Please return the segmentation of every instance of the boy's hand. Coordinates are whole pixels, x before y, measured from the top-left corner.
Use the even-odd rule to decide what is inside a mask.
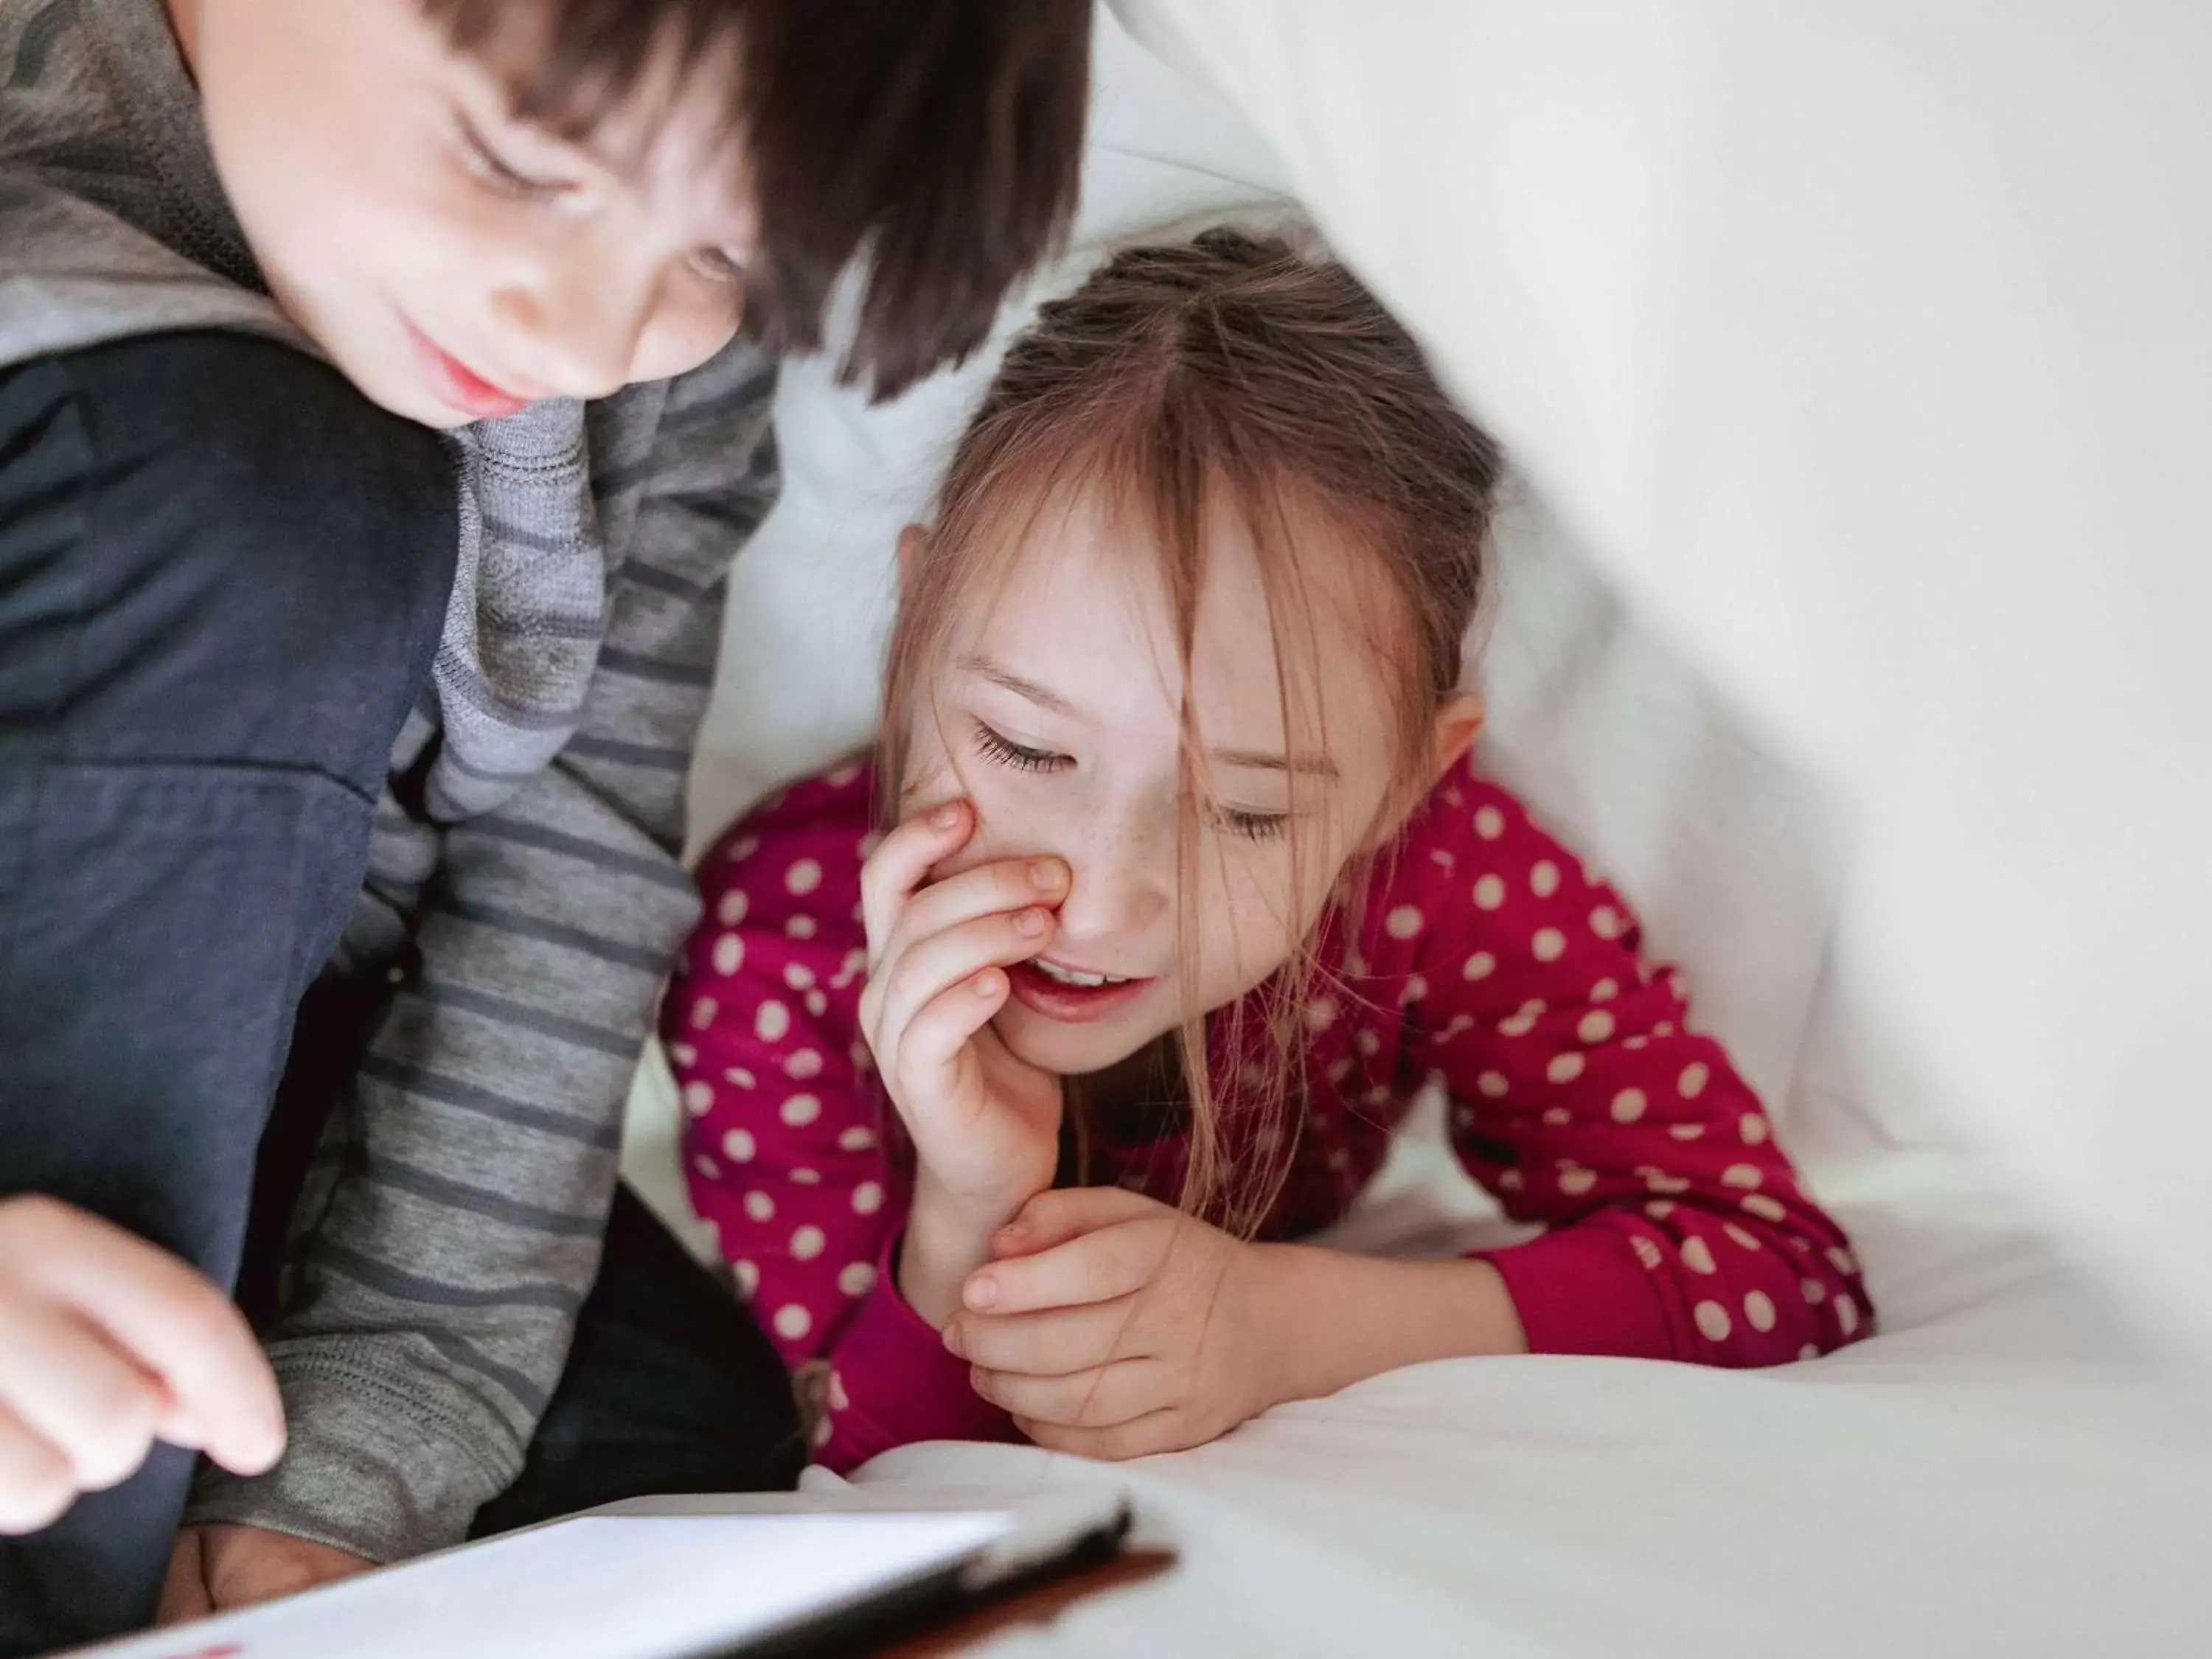
[[[329,1546],[259,1528],[222,1524],[187,1527],[179,1535],[161,1595],[157,1623],[169,1625],[288,1595],[369,1569],[373,1562]]]
[[[1053,1449],[1114,1460],[1179,1449],[1210,1441],[1283,1399],[1284,1293],[1275,1255],[1149,1198],[1115,1188],[1063,1189],[1040,1194],[992,1243],[998,1261],[972,1274],[963,1289],[964,1309],[944,1329],[947,1348],[972,1363],[976,1392],[1008,1411],[1030,1440]]]
[[[112,1486],[138,1468],[156,1439],[200,1450],[236,1473],[256,1474],[275,1463],[285,1443],[282,1406],[272,1373],[246,1322],[223,1293],[182,1262],[120,1228],[50,1198],[27,1194],[0,1200],[0,1534],[34,1531],[57,1520],[81,1493]]]
[[[900,825],[866,862],[861,880],[870,971],[860,1008],[864,1035],[917,1154],[915,1198],[900,1267],[900,1285],[915,1309],[937,1324],[954,1310],[960,1279],[986,1258],[988,1236],[1033,1194],[1050,1186],[1056,1170],[1063,1100],[1060,1079],[1015,1059],[988,1024],[1012,992],[1005,967],[1036,956],[1050,944],[1070,876],[1064,863],[1050,857],[996,861],[928,884],[928,872],[964,847],[975,830],[973,807],[953,801]]]

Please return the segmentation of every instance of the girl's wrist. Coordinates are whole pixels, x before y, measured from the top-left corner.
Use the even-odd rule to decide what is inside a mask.
[[[899,1292],[915,1311],[933,1328],[941,1329],[960,1306],[961,1289],[968,1276],[991,1259],[990,1241],[994,1234],[1016,1214],[1026,1199],[1011,1203],[977,1202],[951,1194],[929,1182],[925,1174],[917,1185],[896,1266]]]
[[[1370,1376],[1431,1360],[1526,1352],[1527,1340],[1502,1274],[1482,1260],[1406,1261],[1370,1257],[1306,1245],[1272,1244],[1252,1247],[1265,1258],[1266,1328],[1279,1334],[1272,1403],[1326,1397]]]

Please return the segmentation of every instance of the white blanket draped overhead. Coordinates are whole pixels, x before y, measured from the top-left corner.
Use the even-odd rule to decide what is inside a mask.
[[[2185,931],[2212,908],[2195,855],[2208,697],[2192,656],[2196,459],[2212,438],[2212,148],[2196,96],[2212,53],[2212,9],[2189,3],[1577,4],[1575,0],[1115,0],[1146,39],[1218,90],[1171,74],[1106,20],[1077,250],[1036,291],[1070,285],[1106,246],[1258,210],[1294,187],[1518,454],[1534,487],[1501,535],[1499,599],[1481,670],[1493,713],[1485,759],[1634,896],[1657,950],[1690,968],[1700,1020],[1727,1040],[1865,1259],[1883,1334],[1823,1362],[1753,1375],[1595,1359],[1468,1361],[1417,1368],[1273,1413],[1207,1449],[1113,1469],[1012,1447],[911,1446],[875,1462],[864,1481],[1013,1486],[1126,1479],[1182,1569],[989,1644],[991,1654],[1819,1655],[2212,1652],[2199,1541],[2212,1533],[2212,1412],[1940,1145],[1969,1127],[2029,1176],[2030,1215],[2068,1219],[2166,1335],[2212,1336],[2212,1214],[2189,1201],[2212,1137],[2191,1053],[2203,981]],[[837,391],[818,363],[788,367],[776,410],[790,488],[734,571],[722,670],[693,783],[695,844],[765,789],[867,736],[897,527],[925,503],[992,355],[881,410]],[[1449,1248],[1485,1206],[1442,1149],[1433,1102],[1346,1240],[1368,1249]],[[684,1221],[675,1093],[657,1065],[642,1075],[624,1169],[668,1216]]]
[[[1212,84],[1266,136],[1331,238],[1412,323],[1638,614],[1714,679],[1781,753],[1826,786],[1841,886],[1819,1019],[1847,1021],[1893,1125],[1933,1107],[1990,1145],[2162,1331],[2212,1345],[2212,1085],[2208,1085],[2212,793],[2212,535],[2206,527],[2212,416],[2212,8],[2187,3],[1740,4],[1739,0],[1116,0],[1133,31]]]

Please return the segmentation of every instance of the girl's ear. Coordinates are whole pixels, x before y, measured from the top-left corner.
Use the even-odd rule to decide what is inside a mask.
[[[1433,787],[1467,753],[1483,727],[1486,710],[1480,698],[1474,694],[1462,692],[1447,698],[1438,710],[1434,723],[1429,786]]]
[[[911,585],[915,564],[925,544],[927,533],[920,525],[909,524],[900,532],[896,544],[896,558],[902,592]]]

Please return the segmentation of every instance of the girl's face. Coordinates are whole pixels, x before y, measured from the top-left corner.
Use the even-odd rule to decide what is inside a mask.
[[[1042,515],[1003,588],[951,629],[949,647],[917,691],[905,810],[965,795],[977,809],[979,832],[939,877],[995,860],[1051,853],[1070,865],[1073,881],[1049,950],[1012,974],[1015,994],[995,1025],[1019,1058],[1060,1075],[1085,1075],[1126,1058],[1192,1015],[1231,1004],[1280,967],[1316,922],[1347,858],[1385,832],[1401,746],[1374,646],[1376,605],[1359,592],[1369,562],[1312,532],[1301,563],[1311,640],[1285,648],[1289,672],[1279,673],[1268,605],[1249,532],[1231,514],[1214,515],[1189,666],[1189,696],[1211,793],[1198,803],[1195,867],[1181,868],[1183,681],[1170,611],[1149,559],[1090,501]],[[1178,937],[1184,879],[1194,882],[1195,973]]]

